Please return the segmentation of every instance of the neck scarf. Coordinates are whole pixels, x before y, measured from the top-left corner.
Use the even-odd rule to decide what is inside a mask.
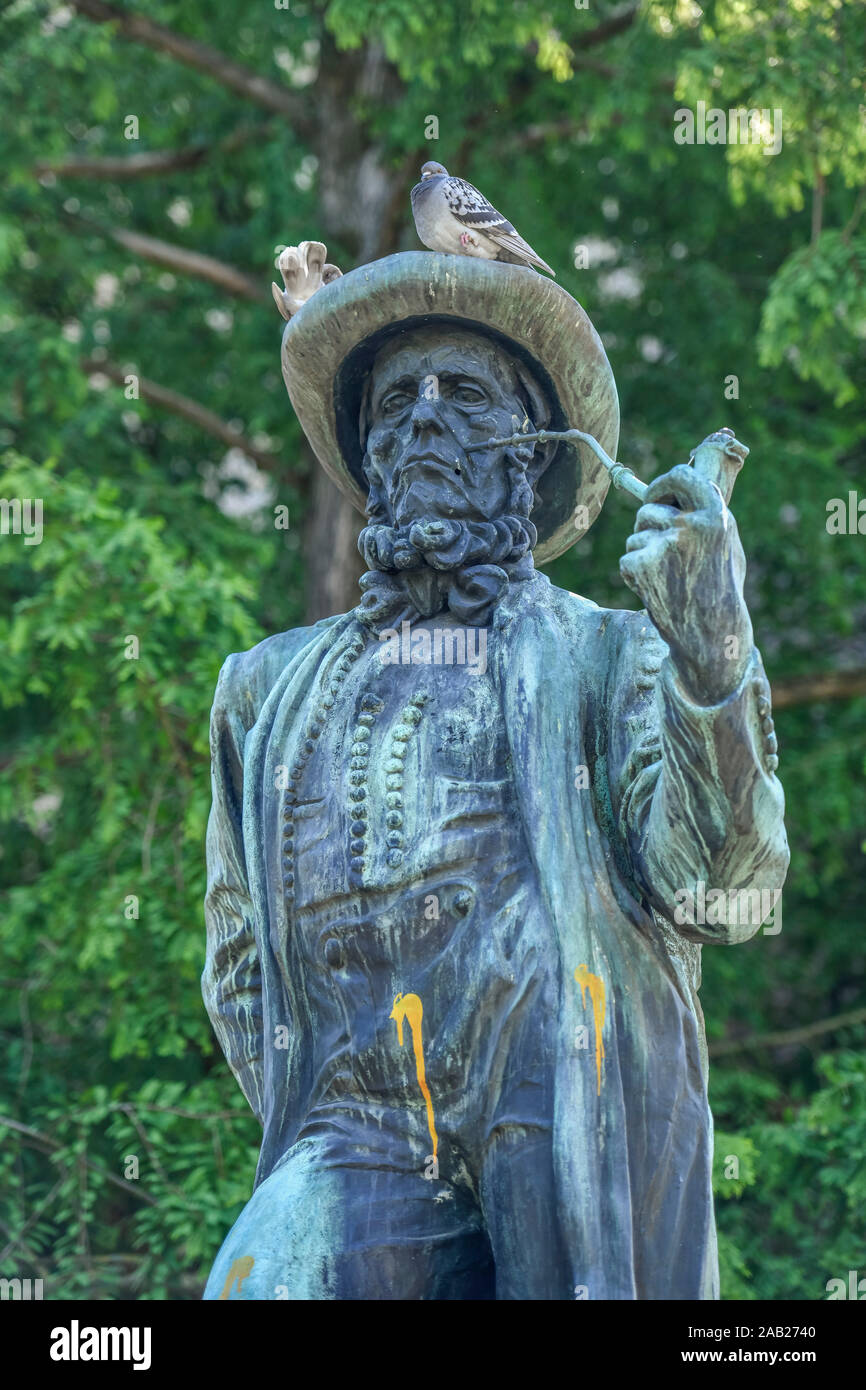
[[[536,540],[535,528],[529,520],[509,515],[492,522],[464,522],[439,518],[412,523],[409,527],[369,526],[360,534],[359,547],[370,569],[359,581],[363,595],[357,617],[374,631],[430,617],[446,609],[463,624],[480,628],[489,625],[494,608],[512,582],[530,579],[535,572],[531,552]]]

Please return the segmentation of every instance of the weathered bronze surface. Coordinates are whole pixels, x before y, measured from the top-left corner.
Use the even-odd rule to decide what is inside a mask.
[[[216,1257],[206,1299],[693,1299],[718,1297],[704,1029],[698,997],[701,945],[743,942],[774,920],[788,859],[768,689],[742,593],[745,557],[724,495],[746,450],[723,431],[648,488],[620,568],[647,611],[606,610],[551,585],[532,563],[576,540],[599,512],[610,474],[586,441],[533,438],[541,431],[582,430],[615,459],[618,413],[611,369],[587,316],[563,290],[526,269],[414,252],[361,268],[308,294],[287,282],[283,367],[292,400],[321,463],[367,512],[361,601],[353,611],[272,638],[224,663],[212,712],[213,807],[208,834],[208,950],[202,990],[219,1042],[264,1131],[254,1193]]]

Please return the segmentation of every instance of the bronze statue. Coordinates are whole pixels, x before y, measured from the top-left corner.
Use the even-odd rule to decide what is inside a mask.
[[[606,610],[555,587],[535,568],[583,535],[603,504],[619,432],[616,387],[601,343],[581,308],[562,288],[521,267],[425,252],[396,255],[341,277],[317,243],[285,253],[283,369],[291,399],[320,462],[369,518],[359,542],[368,567],[358,607],[227,659],[212,714],[213,807],[208,836],[206,1003],[220,1044],[264,1131],[255,1191],[215,1260],[206,1299],[693,1299],[718,1297],[704,1029],[698,997],[701,944],[744,942],[772,917],[789,862],[768,687],[742,596],[744,557],[726,495],[744,451],[725,431],[707,441],[693,468],[682,463],[649,485],[621,569],[647,611]]]

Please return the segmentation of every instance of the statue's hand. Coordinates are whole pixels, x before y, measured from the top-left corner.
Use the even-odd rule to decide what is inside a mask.
[[[641,598],[656,628],[668,644],[676,672],[688,695],[699,704],[715,704],[726,698],[740,683],[750,658],[753,641],[751,623],[743,597],[745,559],[736,524],[717,486],[686,465],[681,465],[651,482],[620,563],[620,571],[627,585]]]

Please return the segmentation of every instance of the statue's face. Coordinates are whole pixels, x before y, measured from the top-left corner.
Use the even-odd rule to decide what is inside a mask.
[[[494,343],[472,332],[429,327],[414,332],[383,349],[374,365],[370,391],[369,428],[365,466],[369,479],[380,484],[392,525],[403,526],[432,516],[467,521],[493,520],[507,512],[510,493],[504,448],[466,452],[467,445],[510,435],[522,426],[526,414],[515,372],[508,356]],[[528,458],[532,446],[522,446]]]

